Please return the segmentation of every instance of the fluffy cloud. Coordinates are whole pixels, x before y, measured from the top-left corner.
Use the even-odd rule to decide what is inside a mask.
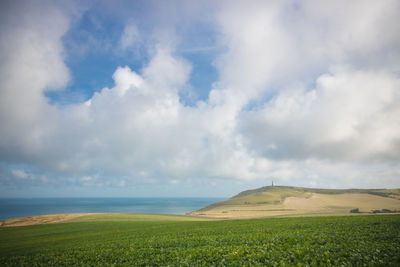
[[[392,73],[380,72],[354,71],[348,68],[338,67],[332,73],[321,75],[316,82],[316,87],[310,90],[303,88],[298,88],[283,90],[261,108],[256,110],[242,113],[242,126],[243,134],[252,148],[267,157],[289,159],[305,159],[310,157],[340,160],[359,160],[391,158],[398,159],[400,155],[399,141],[400,137],[399,117],[400,113],[399,105],[400,99],[400,78]]]
[[[168,49],[159,47],[147,66],[138,74],[128,67],[118,68],[113,76],[116,85],[112,88],[104,88],[86,103],[63,109],[64,114],[77,114],[81,123],[77,124],[77,119],[71,121],[67,128],[80,129],[78,133],[74,130],[73,137],[67,136],[61,139],[69,144],[67,151],[60,146],[57,150],[60,156],[63,150],[67,154],[50,159],[54,166],[60,166],[60,171],[68,172],[89,173],[100,169],[102,174],[107,176],[118,175],[140,180],[183,179],[206,176],[211,176],[244,179],[260,176],[258,171],[263,168],[264,160],[250,157],[233,132],[233,128],[225,123],[226,118],[223,110],[201,101],[194,107],[186,106],[180,102],[179,91],[186,85],[190,72],[190,66],[185,60],[173,57]],[[54,142],[64,134],[60,132],[54,135]],[[66,123],[66,119],[60,121]],[[59,162],[55,161],[59,157]]]
[[[214,178],[243,180],[274,179],[287,184],[339,187],[400,186],[397,178],[400,171],[400,77],[400,34],[398,30],[400,5],[397,1],[366,2],[362,1],[301,1],[254,1],[250,2],[219,2],[213,10],[213,23],[218,33],[217,45],[225,49],[214,61],[220,75],[206,99],[188,107],[180,96],[190,85],[191,63],[178,54],[177,36],[170,37],[161,24],[163,35],[159,35],[155,43],[148,44],[149,61],[140,70],[134,71],[127,66],[119,66],[113,74],[114,86],[102,89],[85,102],[62,106],[50,104],[44,93],[48,90],[59,90],[69,82],[69,72],[65,62],[62,39],[68,28],[72,16],[56,4],[43,2],[39,6],[28,1],[20,5],[5,1],[1,18],[0,65],[0,159],[3,165],[1,177],[3,184],[11,183],[4,173],[16,178],[47,177],[45,183],[77,184],[88,187],[125,186],[135,183],[157,183],[163,180],[175,185],[183,180]],[[139,32],[138,25],[127,24],[120,39],[120,48],[127,49],[135,43]],[[175,10],[172,26],[180,19]],[[21,164],[24,170],[12,167]],[[168,21],[168,14],[161,20]]]
[[[52,5],[38,5],[32,2],[11,2],[6,1],[2,3],[1,24],[0,29],[2,37],[0,43],[1,58],[0,65],[0,149],[1,159],[5,161],[32,161],[35,154],[42,146],[42,139],[53,126],[51,122],[55,111],[54,107],[48,105],[43,93],[46,90],[57,90],[66,85],[69,80],[69,72],[63,60],[63,49],[61,38],[68,28],[68,16]]]

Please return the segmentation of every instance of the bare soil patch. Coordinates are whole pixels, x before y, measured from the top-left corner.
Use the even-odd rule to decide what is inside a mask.
[[[81,216],[90,215],[94,213],[78,213],[76,214],[64,214],[48,215],[32,216],[19,218],[9,219],[2,222],[1,223],[0,227],[14,227],[21,226],[38,225],[47,224],[58,223],[68,221]]]
[[[298,210],[317,211],[322,210],[326,208],[319,200],[313,196],[310,198],[289,197],[287,197],[284,201],[284,206],[290,209]]]

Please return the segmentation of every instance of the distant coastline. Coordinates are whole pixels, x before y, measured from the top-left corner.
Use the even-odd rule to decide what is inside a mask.
[[[128,213],[169,214],[182,215],[219,201],[225,200],[227,198],[28,198],[0,198],[0,221],[13,218],[17,218],[30,216],[64,214],[93,213]]]

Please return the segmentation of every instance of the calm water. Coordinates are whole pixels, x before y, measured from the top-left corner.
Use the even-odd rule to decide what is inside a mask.
[[[33,199],[0,199],[0,220],[19,217],[52,214],[75,213],[138,213],[161,214],[184,214],[201,208],[215,202],[225,200],[221,198],[35,198]]]

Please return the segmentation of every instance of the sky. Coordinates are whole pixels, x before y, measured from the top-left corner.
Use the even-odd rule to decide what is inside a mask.
[[[241,191],[271,184],[323,188],[400,188],[400,0],[363,1],[329,0],[229,1],[61,1],[39,1],[2,0],[0,8],[0,196],[6,197],[229,197]]]

